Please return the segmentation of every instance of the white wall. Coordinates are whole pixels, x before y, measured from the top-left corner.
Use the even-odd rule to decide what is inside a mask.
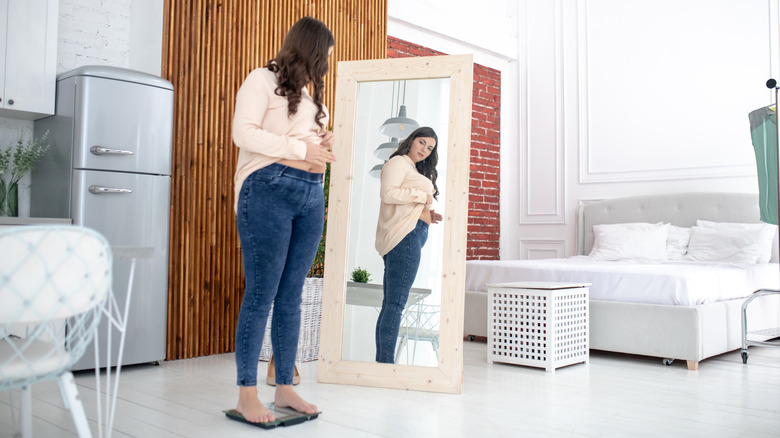
[[[776,26],[766,0],[690,0],[683,2],[668,0],[625,2],[614,0],[597,0],[569,2],[528,1],[520,24],[528,29],[520,50],[524,70],[520,83],[520,158],[515,164],[519,178],[501,194],[520,207],[516,225],[504,229],[508,247],[501,250],[505,258],[539,258],[574,254],[575,249],[575,212],[580,200],[649,193],[696,191],[717,191],[754,192],[758,190],[747,112],[770,103],[770,94],[763,84],[774,72],[770,57],[771,25]]]
[[[83,65],[108,65],[120,67],[129,67],[131,0],[61,0],[58,36],[58,55],[57,70],[58,74]]]
[[[60,0],[58,40],[58,74],[83,65],[107,65],[132,69],[159,76],[161,72],[162,52],[162,41],[164,2],[159,0]]]
[[[57,59],[57,74],[61,73],[83,65],[108,65],[132,69],[160,76],[162,56],[162,33],[164,2],[157,0],[60,0],[59,7]],[[25,132],[25,138],[32,134],[34,122],[0,117],[0,149],[15,144],[21,130]],[[20,216],[24,217],[29,216],[29,174],[20,181]]]
[[[747,113],[772,101],[763,83],[778,72],[777,48],[778,0],[634,0],[538,0],[470,2],[390,0],[388,34],[449,53],[459,48],[475,50],[475,61],[502,71],[501,259],[572,256],[575,249],[575,214],[579,201],[648,193],[706,191],[758,192]]]

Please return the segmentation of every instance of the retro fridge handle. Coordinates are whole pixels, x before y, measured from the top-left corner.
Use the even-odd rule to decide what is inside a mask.
[[[135,152],[128,150],[112,149],[99,146],[95,145],[90,148],[90,152],[95,155],[133,155]]]
[[[129,189],[116,188],[104,187],[103,186],[91,185],[88,189],[90,193],[98,195],[101,194],[115,193],[118,194],[128,194],[133,192]]]

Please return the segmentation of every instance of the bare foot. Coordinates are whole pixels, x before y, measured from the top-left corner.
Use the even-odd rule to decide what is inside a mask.
[[[288,407],[302,413],[313,414],[318,412],[317,406],[307,402],[300,397],[293,389],[293,385],[277,385],[276,388],[274,405],[281,407]]]
[[[274,416],[258,399],[256,387],[240,386],[239,389],[239,400],[236,409],[247,421],[255,423],[265,423],[274,421]]]

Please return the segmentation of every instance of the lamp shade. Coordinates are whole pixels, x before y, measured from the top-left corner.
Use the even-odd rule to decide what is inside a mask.
[[[398,117],[393,117],[386,120],[379,128],[380,133],[390,137],[401,139],[405,138],[420,125],[415,120],[406,117],[406,109],[405,105],[401,105],[399,111]]]
[[[381,171],[384,165],[384,163],[380,164],[378,164],[372,167],[373,168],[369,171],[369,175],[375,178],[380,178],[381,174]]]
[[[376,157],[385,161],[389,160],[390,156],[398,149],[399,143],[397,138],[391,138],[391,142],[382,143],[376,150],[375,148],[374,154]]]

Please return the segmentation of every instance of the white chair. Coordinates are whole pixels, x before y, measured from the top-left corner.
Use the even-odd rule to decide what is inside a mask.
[[[58,381],[64,403],[70,410],[80,437],[91,437],[91,433],[70,367],[82,356],[94,337],[101,315],[101,309],[112,287],[112,252],[105,238],[93,230],[76,226],[21,226],[0,230],[0,339],[0,390],[21,390],[21,432],[23,437],[32,437],[32,408],[31,385],[41,381],[54,380]]]
[[[404,310],[399,333],[401,340],[398,345],[395,360],[397,364],[401,353],[406,346],[409,340],[416,341],[411,355],[407,353],[407,364],[411,357],[411,363],[414,364],[414,358],[416,354],[417,342],[430,342],[437,359],[438,355],[440,316],[440,306],[418,303]]]

